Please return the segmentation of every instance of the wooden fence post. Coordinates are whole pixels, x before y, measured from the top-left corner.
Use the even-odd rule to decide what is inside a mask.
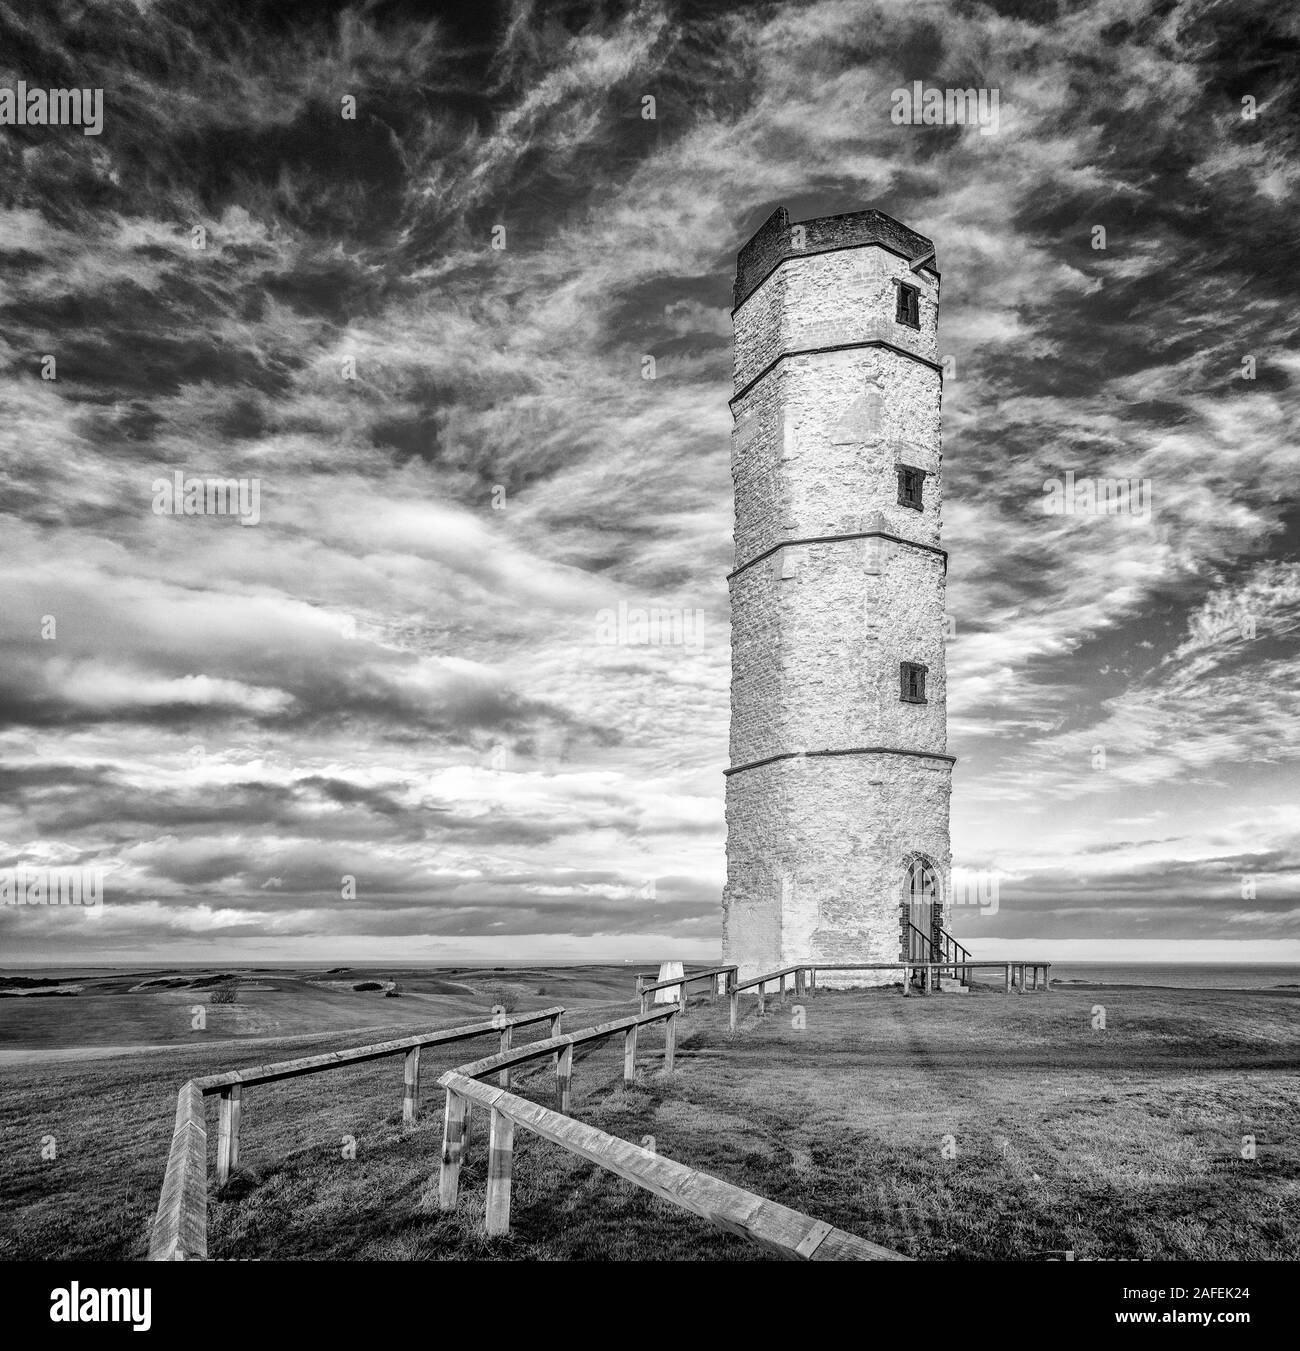
[[[409,1049],[404,1058],[404,1081],[403,1120],[405,1125],[413,1125],[417,1122],[418,1108],[420,1054],[420,1046]]]
[[[671,1073],[674,1067],[676,1040],[676,1025],[678,1014],[675,1012],[667,1018],[665,1030],[665,1053],[664,1070]]]
[[[567,1113],[570,1109],[570,1094],[572,1071],[573,1047],[571,1043],[558,1054],[556,1062],[556,1083],[558,1103],[560,1112]]]
[[[649,996],[647,992],[642,992],[640,996],[640,1012],[643,1014],[648,1011],[647,1000]]]
[[[910,995],[910,991],[911,969],[905,963],[902,967],[902,992],[905,997]]]
[[[808,993],[814,992],[816,988],[816,966],[807,968]]]
[[[624,1085],[633,1085],[635,1078],[635,1069],[637,1038],[638,1026],[634,1025],[627,1029],[624,1035]]]
[[[1011,992],[1012,978],[1012,967],[1010,963],[1006,963],[1004,970],[1004,994],[1008,994]]]
[[[468,1115],[469,1101],[449,1089],[446,1093],[444,1132],[439,1181],[439,1209],[443,1211],[455,1210],[458,1197],[459,1176],[464,1147],[465,1125]]]
[[[758,995],[758,1015],[760,1018],[765,1017],[765,988],[766,982],[760,981],[757,987]]]
[[[562,1014],[555,1014],[551,1020],[550,1037],[554,1038],[561,1034],[561,1022]],[[552,1056],[553,1069],[558,1077],[559,1072],[560,1056],[558,1051]]]
[[[499,1051],[503,1053],[510,1050],[512,1046],[512,1025],[507,1025],[501,1032]],[[510,1085],[510,1070],[508,1066],[499,1071],[498,1082],[500,1087],[508,1089]]]
[[[730,1031],[735,1032],[737,1025],[739,992],[734,988],[732,988],[729,995],[729,1025]]]
[[[679,1001],[684,1012],[688,1003],[688,997],[686,980],[684,978],[680,986]]]
[[[1044,992],[1050,991],[1050,963],[1045,963],[1043,970],[1043,986]]]
[[[500,1236],[509,1233],[511,1181],[513,1154],[514,1122],[494,1107],[490,1113],[490,1145],[485,1213],[485,1228],[488,1236]]]
[[[219,1101],[219,1126],[217,1156],[217,1181],[223,1185],[238,1165],[238,1152],[241,1111],[241,1085],[231,1085],[221,1090]]]

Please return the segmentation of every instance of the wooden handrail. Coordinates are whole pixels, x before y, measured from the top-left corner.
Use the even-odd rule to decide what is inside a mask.
[[[773,971],[761,976],[753,978],[747,981],[735,983],[731,988],[731,992],[735,993],[759,985],[765,984],[801,970],[810,969],[810,964],[802,964]]]
[[[977,968],[1001,968],[1008,963],[1003,960],[972,959],[956,961],[948,960],[932,961],[908,960],[874,963],[831,963],[821,962],[804,964],[798,969],[824,971],[887,970],[897,970],[905,966],[911,969],[929,968],[947,970],[956,965]],[[1053,963],[1016,960],[1012,965],[1030,967],[1050,967]],[[766,977],[756,978],[748,984],[756,983],[760,979],[774,979],[779,972]]]
[[[457,1071],[448,1071],[438,1081],[448,1092],[448,1122],[463,1122],[463,1111],[470,1102],[490,1110],[491,1126],[486,1222],[489,1235],[508,1232],[514,1127],[518,1125],[676,1205],[787,1258],[798,1260],[870,1260],[911,1261],[908,1257],[640,1147],[493,1086],[485,1085]],[[446,1210],[456,1207],[455,1192],[446,1206],[446,1192],[440,1191]]]
[[[906,959],[893,962],[871,963],[805,963],[780,969],[731,985],[729,1029],[734,1032],[738,1022],[738,997],[740,992],[757,986],[760,1017],[765,1010],[765,987],[770,982],[779,981],[784,994],[784,978],[794,972],[796,979],[796,992],[800,992],[801,981],[806,982],[810,975],[815,985],[816,973],[822,971],[902,971],[903,994],[908,994],[910,974],[916,970],[929,973],[984,968],[1006,968],[1005,988],[1009,994],[1011,987],[1011,966],[1018,966],[1022,969],[1021,988],[1024,984],[1023,970],[1033,968],[1037,987],[1037,974],[1040,969],[1044,972],[1044,990],[1050,990],[1050,962],[1022,962],[955,960],[928,961]]]
[[[641,986],[638,992],[641,996],[660,989],[679,987],[687,983],[710,978],[715,978],[719,975],[738,972],[738,965],[728,965],[692,973],[687,973],[682,976]]]
[[[206,1188],[207,1138],[203,1094],[193,1080],[180,1088],[171,1148],[151,1236],[148,1261],[202,1260],[207,1258]]]
[[[650,1012],[631,1015],[602,1024],[534,1042],[458,1067],[456,1072],[475,1079],[498,1070],[543,1058],[567,1047],[603,1039],[634,1027],[674,1018],[678,1013],[681,1006],[675,1003]]]
[[[397,1054],[420,1047],[468,1039],[515,1027],[521,1027],[544,1021],[553,1021],[565,1012],[563,1005],[514,1017],[499,1015],[493,1020],[351,1049],[215,1075],[195,1080],[206,1096],[229,1086],[272,1082]]]
[[[504,1050],[509,1044],[513,1028],[548,1021],[557,1033],[564,1006],[553,1007],[516,1016],[496,1015],[492,1020],[326,1054],[190,1080],[180,1090],[175,1126],[159,1204],[151,1233],[149,1260],[201,1259],[206,1257],[206,1199],[207,1133],[203,1098],[213,1094],[220,1095],[217,1165],[218,1182],[224,1183],[237,1164],[243,1087],[325,1071],[405,1053],[403,1116],[408,1125],[417,1119],[420,1048],[499,1033]]]
[[[621,1034],[624,1038],[624,1085],[631,1086],[635,1081],[638,1029],[643,1025],[665,1020],[664,1070],[671,1072],[674,1066],[677,1022],[685,1003],[675,1002],[660,1009],[642,1012],[571,1033],[555,1036],[514,1050],[504,1046],[500,1053],[449,1071],[467,1082],[477,1082],[484,1076],[497,1071],[499,1090],[509,1089],[511,1066],[550,1055],[554,1058],[557,1100],[561,1114],[569,1111],[574,1046]],[[509,1199],[513,1121],[492,1112],[485,1226],[489,1234],[506,1233],[509,1226]],[[457,1202],[461,1164],[468,1140],[470,1097],[447,1090],[443,1142],[438,1185],[440,1210],[454,1210]]]

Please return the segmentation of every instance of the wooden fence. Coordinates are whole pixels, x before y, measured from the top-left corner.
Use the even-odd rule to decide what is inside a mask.
[[[403,1116],[407,1124],[418,1120],[420,1048],[499,1033],[499,1052],[444,1073],[438,1081],[447,1093],[437,1202],[443,1211],[457,1207],[461,1166],[468,1146],[471,1108],[476,1102],[490,1111],[486,1227],[490,1236],[509,1232],[514,1127],[520,1126],[729,1231],[794,1260],[911,1260],[903,1255],[585,1125],[568,1116],[574,1046],[623,1035],[625,1084],[635,1081],[638,1029],[662,1020],[665,1024],[664,1069],[673,1069],[678,1021],[686,1010],[688,985],[708,979],[711,999],[717,996],[719,977],[730,1000],[730,1027],[736,1029],[739,993],[756,988],[760,1015],[765,1011],[766,986],[776,982],[784,996],[787,976],[800,996],[815,989],[818,971],[899,970],[907,994],[912,970],[950,971],[1003,966],[1008,994],[1017,968],[1022,989],[1029,968],[1037,990],[1039,970],[1050,989],[1050,963],[906,962],[844,965],[800,964],[740,982],[736,965],[719,966],[661,982],[636,977],[641,1012],[568,1034],[560,1033],[561,1007],[276,1064],[194,1079],[180,1089],[172,1144],[150,1244],[150,1261],[206,1258],[206,1095],[220,1095],[217,1176],[224,1183],[237,1165],[243,1088],[399,1054],[405,1057]],[[509,1093],[511,1068],[550,1056],[554,1063],[558,1112]],[[513,1028],[549,1021],[551,1036],[519,1047],[512,1046]],[[664,987],[679,990],[677,1002],[657,1009],[647,1008],[648,997]],[[496,1074],[495,1087],[480,1081]]]
[[[912,972],[926,969],[930,974],[963,971],[962,979],[968,983],[970,970],[995,968],[1004,971],[1004,993],[1009,994],[1017,982],[1014,977],[1018,971],[1018,989],[1026,990],[1026,972],[1032,970],[1032,988],[1038,991],[1040,970],[1043,978],[1041,989],[1050,990],[1050,962],[1022,962],[972,961],[940,962],[903,961],[891,963],[824,964],[801,964],[777,970],[743,981],[730,981],[728,989],[730,1002],[729,1023],[732,1032],[737,1028],[739,993],[756,988],[760,1016],[764,1015],[767,986],[776,982],[779,997],[786,993],[786,977],[793,977],[795,996],[803,996],[815,989],[817,972],[870,971],[900,971],[902,978],[902,994],[910,996]]]
[[[490,1111],[484,1229],[492,1237],[509,1232],[515,1127],[521,1127],[725,1229],[792,1260],[913,1260],[893,1251],[577,1121],[568,1116],[573,1046],[624,1035],[624,1083],[634,1082],[638,1028],[662,1020],[666,1026],[663,1069],[673,1069],[677,1021],[685,1006],[679,1002],[484,1058],[445,1073],[439,1081],[446,1091],[443,1146],[438,1191],[440,1210],[451,1211],[458,1205],[460,1172],[468,1149],[470,1112],[474,1103]],[[557,1112],[507,1092],[510,1067],[550,1056],[556,1057]],[[687,980],[726,974],[734,979],[735,966],[696,974]],[[501,1077],[496,1088],[479,1082],[495,1073]],[[662,985],[684,987],[681,978]]]
[[[560,1112],[569,1111],[573,1046],[624,1035],[624,1082],[631,1085],[635,1077],[638,1028],[661,1020],[666,1023],[664,1069],[670,1072],[674,1065],[676,1022],[682,1006],[675,1004],[657,1010],[631,1015],[569,1034],[560,1035],[476,1061],[449,1072],[469,1082],[497,1072],[500,1089],[509,1088],[510,1067],[549,1056],[555,1061],[556,1091]],[[490,1122],[490,1147],[485,1221],[488,1235],[508,1233],[513,1126],[493,1112]],[[447,1089],[443,1143],[439,1179],[439,1209],[454,1210],[458,1202],[460,1169],[467,1144],[471,1097]],[[447,1087],[445,1074],[439,1083]]]
[[[149,1260],[190,1260],[207,1258],[207,1133],[203,1099],[216,1093],[220,1098],[217,1168],[218,1181],[225,1182],[237,1164],[243,1087],[317,1073],[399,1054],[405,1057],[403,1113],[406,1123],[414,1123],[418,1112],[419,1063],[420,1047],[449,1043],[499,1033],[502,1051],[509,1051],[513,1028],[549,1021],[553,1035],[559,1031],[563,1005],[514,1017],[499,1015],[493,1020],[351,1049],[190,1080],[180,1089],[173,1137],[163,1185],[151,1235]]]
[[[687,988],[689,984],[703,980],[711,980],[709,996],[712,1001],[718,992],[718,977],[725,977],[725,991],[731,990],[738,975],[738,966],[728,965],[685,974],[668,980],[648,982],[648,977],[643,974],[636,976],[636,991],[640,1001],[641,1012],[646,1012],[648,997],[660,989],[675,989],[679,991],[678,1000],[684,1011],[688,1002]]]
[[[792,1260],[911,1261],[906,1256],[637,1146],[455,1070],[445,1073],[438,1082],[447,1090],[449,1123],[452,1119],[453,1103],[477,1104],[491,1111],[487,1214],[487,1232],[499,1234],[508,1231],[511,1172],[515,1126],[519,1126],[718,1226]]]
[[[204,1096],[197,1083],[190,1081],[179,1090],[173,1138],[150,1242],[149,1260],[201,1260],[207,1257],[207,1137]]]

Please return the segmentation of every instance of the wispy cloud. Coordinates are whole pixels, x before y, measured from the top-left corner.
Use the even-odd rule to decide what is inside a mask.
[[[525,2],[431,21],[372,6],[324,5],[275,22],[219,7],[0,8],[7,78],[105,88],[103,136],[5,128],[0,290],[0,559],[5,567],[0,678],[0,863],[62,858],[110,869],[106,906],[93,942],[54,912],[0,911],[6,953],[209,952],[253,938],[371,953],[426,934],[432,955],[517,939],[521,952],[717,946],[728,701],[730,282],[736,248],[779,201],[802,216],[875,204],[937,240],[944,281],[946,546],[951,550],[949,688],[958,860],[1004,871],[1008,896],[990,934],[1294,935],[1297,822],[1283,811],[1297,730],[1294,476],[1296,79],[1270,55],[1295,27],[1285,12],[1239,5],[945,6],[824,0],[752,10],[640,3],[560,20]],[[889,91],[912,80],[1000,89],[1000,134],[891,123]],[[259,479],[262,522],[152,514],[151,483],[174,472]],[[1047,515],[1043,482],[1064,472],[1150,480],[1151,520]],[[698,644],[609,645],[598,617],[621,603],[701,615]]]

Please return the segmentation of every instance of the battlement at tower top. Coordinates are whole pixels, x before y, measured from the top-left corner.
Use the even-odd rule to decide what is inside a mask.
[[[864,245],[881,245],[910,260],[928,257],[927,269],[938,275],[933,242],[884,213],[874,209],[817,218],[791,225],[787,208],[777,207],[738,253],[733,305],[738,308],[784,259]],[[803,230],[802,247],[796,247],[791,231],[800,226]]]

